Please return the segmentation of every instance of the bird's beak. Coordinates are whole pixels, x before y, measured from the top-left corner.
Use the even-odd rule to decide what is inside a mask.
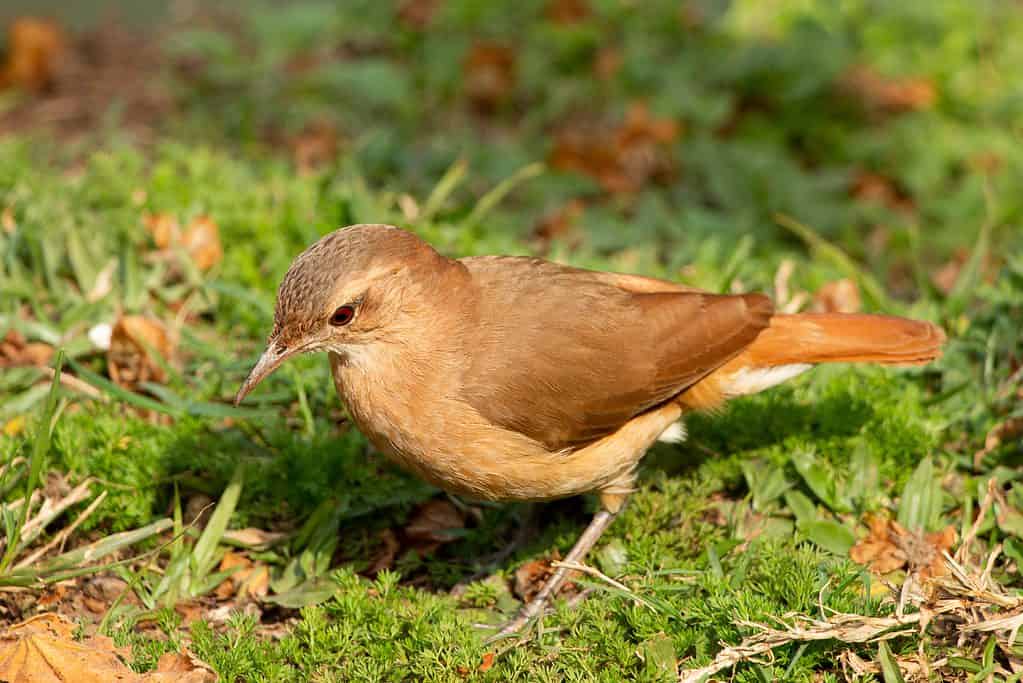
[[[235,406],[239,404],[263,379],[269,375],[298,350],[285,347],[271,341],[241,386],[235,398]]]

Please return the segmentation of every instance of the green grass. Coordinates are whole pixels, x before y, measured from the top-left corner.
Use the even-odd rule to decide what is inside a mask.
[[[705,665],[721,648],[790,613],[824,619],[832,610],[869,616],[893,614],[874,576],[847,557],[867,513],[886,513],[914,529],[967,528],[992,476],[1005,496],[998,521],[981,528],[982,548],[1005,547],[993,575],[1013,595],[1022,589],[1023,449],[1011,438],[974,463],[990,429],[1023,414],[1019,369],[1023,323],[1023,153],[1018,145],[1023,57],[1009,37],[1023,37],[1023,9],[995,3],[769,3],[689,3],[704,18],[682,30],[677,2],[594,3],[591,17],[567,27],[545,20],[542,3],[484,4],[449,1],[426,32],[396,23],[383,2],[248,9],[233,30],[188,28],[171,33],[168,51],[205,67],[174,82],[182,110],[145,149],[115,135],[71,153],[32,133],[0,140],[0,206],[12,225],[0,231],[0,337],[10,329],[66,350],[71,372],[99,389],[98,400],[62,388],[59,417],[49,435],[46,376],[37,368],[7,368],[0,376],[0,424],[25,415],[29,428],[0,440],[0,462],[16,463],[0,481],[6,505],[38,486],[34,468],[92,484],[107,497],[71,537],[70,547],[167,520],[159,537],[142,538],[115,568],[142,600],[112,607],[102,626],[134,651],[139,671],[186,642],[227,681],[490,680],[675,680],[675,669]],[[859,281],[867,307],[942,323],[951,336],[944,359],[920,370],[824,367],[788,385],[688,420],[689,442],[655,448],[642,467],[640,489],[587,562],[633,593],[587,577],[588,599],[548,616],[538,637],[489,661],[478,622],[497,623],[519,606],[508,585],[519,564],[569,548],[595,506],[587,497],[541,506],[535,532],[497,571],[454,598],[448,591],[515,535],[521,506],[481,506],[460,537],[423,557],[409,551],[373,578],[365,576],[387,530],[401,531],[416,505],[442,494],[369,453],[364,439],[346,423],[323,358],[302,358],[269,379],[242,410],[228,404],[269,330],[275,286],[297,252],[333,227],[360,222],[396,223],[415,230],[447,254],[540,253],[583,266],[647,273],[717,290],[772,290],[780,263],[795,262],[789,289],[811,291],[842,276]],[[619,122],[629,103],[640,100],[684,127],[669,149],[674,173],[631,194],[608,193],[584,175],[533,165],[549,160],[557,129],[593,114]],[[237,614],[226,624],[182,624],[174,604],[207,596],[220,583],[224,525],[286,531],[284,542],[249,553],[273,569],[266,622],[290,620],[281,639],[269,640],[253,617]],[[134,394],[107,383],[107,358],[88,341],[89,328],[127,312],[173,321],[183,300],[189,311],[167,381]],[[778,647],[773,659],[737,666],[735,680],[841,680],[841,652],[882,663],[917,651],[919,637],[900,637],[879,648],[831,640]],[[872,114],[834,91],[837,78],[854,64],[870,64],[888,75],[926,78],[938,92],[933,107],[901,114]],[[518,77],[508,100],[490,114],[473,113],[462,90],[462,59],[481,26],[486,40],[514,44]],[[204,274],[179,255],[157,263],[142,218],[147,213],[213,217],[224,245],[224,259]],[[322,118],[334,122],[344,139],[337,160],[300,174],[266,131],[293,133]],[[547,245],[532,234],[540,218],[574,198],[586,204],[574,232]],[[913,205],[909,212],[856,196],[849,189],[862,169],[879,174]],[[959,650],[937,633],[922,639],[932,657],[953,654],[983,670],[985,639],[968,640]],[[967,259],[952,290],[943,294],[929,277],[961,249]],[[591,61],[607,46],[622,54],[622,70],[606,81],[593,76]],[[223,503],[205,530],[189,525],[188,512]],[[112,262],[111,290],[95,301],[87,295]],[[81,502],[50,526],[55,534],[86,507]],[[317,63],[303,72],[284,68],[300,56]],[[165,640],[141,628],[154,620]]]

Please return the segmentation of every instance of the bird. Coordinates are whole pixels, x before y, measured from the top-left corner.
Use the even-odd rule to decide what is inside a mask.
[[[527,256],[446,257],[411,231],[384,224],[358,224],[328,233],[295,258],[278,287],[272,328],[265,349],[236,394],[237,405],[268,375],[297,353],[327,352],[334,385],[356,426],[379,451],[419,477],[451,494],[482,501],[546,501],[582,494],[596,494],[600,507],[567,556],[538,593],[495,637],[510,637],[541,615],[568,575],[567,565],[582,562],[635,489],[638,463],[655,441],[677,439],[686,413],[715,410],[731,398],[757,393],[788,380],[823,362],[922,365],[939,357],[946,337],[940,328],[928,322],[883,315],[840,313],[782,314],[764,294],[718,294],[666,280],[630,274],[594,271]]]

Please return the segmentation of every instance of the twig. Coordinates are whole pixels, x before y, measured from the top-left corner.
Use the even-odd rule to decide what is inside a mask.
[[[28,566],[43,556],[52,549],[59,545],[62,552],[66,539],[84,522],[107,497],[108,492],[105,490],[92,501],[86,509],[81,512],[71,525],[67,526],[57,534],[45,545],[34,552],[22,561],[15,565],[15,569],[17,569]]]
[[[68,388],[88,396],[94,399],[102,399],[103,395],[99,390],[76,377],[65,372],[61,372],[59,379],[60,383]],[[38,368],[52,381],[55,371],[51,368],[46,366]]]

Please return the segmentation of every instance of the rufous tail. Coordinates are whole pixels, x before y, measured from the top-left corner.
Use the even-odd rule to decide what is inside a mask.
[[[679,398],[682,403],[692,409],[714,408],[727,398],[758,392],[787,380],[820,363],[870,363],[886,365],[921,365],[940,357],[946,337],[943,331],[931,323],[892,316],[859,314],[824,313],[820,314],[775,314],[770,323],[744,351],[692,387]]]

